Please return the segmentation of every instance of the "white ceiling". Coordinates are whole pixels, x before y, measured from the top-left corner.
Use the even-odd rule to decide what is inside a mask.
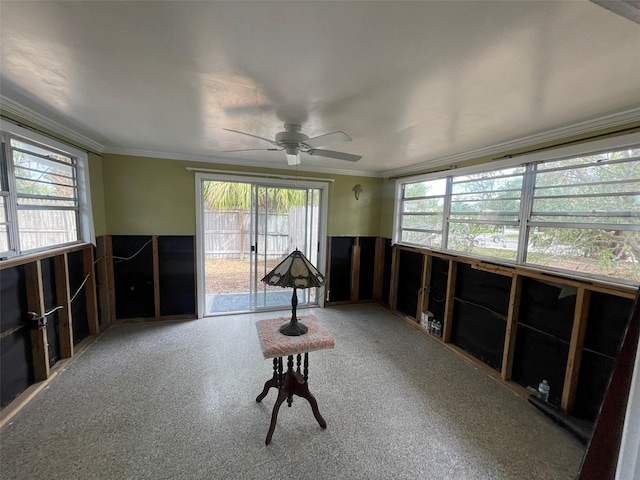
[[[0,91],[3,107],[106,152],[212,161],[286,168],[282,152],[220,153],[228,149],[270,147],[266,142],[221,130],[229,128],[271,138],[287,123],[299,123],[310,137],[338,130],[351,134],[354,142],[332,145],[331,149],[364,156],[357,164],[304,155],[302,169],[376,175],[410,172],[567,135],[640,119],[640,25],[588,1],[554,2],[523,1],[361,2],[14,2],[0,1],[1,63]]]

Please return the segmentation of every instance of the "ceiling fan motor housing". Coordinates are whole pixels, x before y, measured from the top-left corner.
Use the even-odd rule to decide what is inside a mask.
[[[285,131],[277,133],[275,137],[275,143],[276,143],[284,147],[288,153],[290,152],[294,155],[294,150],[300,148],[300,143],[304,143],[309,137],[301,132],[301,126],[292,124],[285,124]]]

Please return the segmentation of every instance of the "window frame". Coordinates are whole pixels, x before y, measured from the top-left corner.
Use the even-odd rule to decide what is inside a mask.
[[[537,222],[531,221],[537,165],[548,162],[630,148],[640,148],[640,132],[616,136],[594,141],[588,141],[564,147],[546,149],[535,153],[504,157],[486,163],[463,168],[396,178],[395,198],[392,243],[458,255],[462,253],[466,256],[494,262],[525,266],[539,270],[550,270],[578,277],[599,277],[608,282],[623,284],[638,285],[639,281],[577,271],[566,271],[560,267],[539,265],[526,261],[529,245],[529,237]],[[518,228],[518,240],[514,260],[493,256],[462,252],[450,248],[450,225],[462,221],[451,217],[452,184],[455,178],[482,173],[494,172],[515,167],[524,167],[518,218],[514,228]],[[446,177],[450,187],[447,191],[444,210],[442,248],[436,248],[401,241],[402,235],[402,197],[405,184],[429,181]],[[600,226],[588,222],[584,224],[593,229]],[[608,224],[601,224],[606,228]]]
[[[90,190],[89,165],[87,152],[64,142],[16,124],[12,122],[2,119],[0,123],[0,139],[2,143],[2,166],[0,173],[3,177],[0,184],[4,186],[6,180],[6,189],[0,188],[0,194],[4,196],[7,202],[6,209],[7,216],[6,221],[8,232],[9,250],[0,252],[0,260],[34,254],[83,243],[90,243],[95,244],[95,238]],[[30,249],[25,249],[20,244],[19,234],[20,228],[18,218],[18,196],[15,183],[16,177],[13,159],[9,158],[13,149],[10,144],[12,139],[20,141],[58,153],[73,159],[75,171],[76,187],[75,185],[77,208],[71,209],[76,212],[75,216],[77,233],[77,240],[53,245]]]
[[[447,216],[446,213],[447,204],[446,199],[450,191],[451,185],[450,179],[445,178],[445,190],[444,194],[425,195],[412,197],[406,197],[405,193],[404,183],[400,189],[400,195],[398,208],[402,216],[406,214],[410,216],[440,217],[441,229],[406,227],[402,228],[402,217],[400,220],[400,238],[402,238],[402,231],[422,233],[436,235],[440,235],[440,242],[442,246],[445,237],[444,232],[446,227],[445,220]],[[405,212],[404,206],[406,202],[434,199],[439,199],[442,198],[443,204],[443,208],[442,212]],[[403,244],[415,246],[422,246],[419,244],[406,241]],[[426,181],[432,181],[443,180],[442,178],[434,178]]]

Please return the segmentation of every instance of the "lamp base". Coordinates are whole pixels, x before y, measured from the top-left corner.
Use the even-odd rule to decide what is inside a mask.
[[[308,332],[308,327],[303,324],[299,323],[296,318],[296,321],[291,321],[281,326],[279,330],[283,335],[290,336],[299,336],[304,334]]]

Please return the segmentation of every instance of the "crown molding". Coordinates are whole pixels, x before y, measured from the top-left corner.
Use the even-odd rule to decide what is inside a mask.
[[[405,176],[409,174],[418,174],[433,168],[451,167],[456,163],[491,155],[502,154],[509,151],[529,147],[551,141],[563,139],[573,136],[616,127],[634,122],[640,121],[640,107],[613,114],[555,129],[482,148],[473,150],[463,153],[435,159],[405,167],[379,172],[380,176],[387,177]]]
[[[94,152],[99,153],[103,152],[105,147],[98,142],[56,122],[16,102],[4,96],[0,95],[0,108],[16,116],[25,121],[31,122],[42,128],[71,141]]]
[[[640,107],[634,108],[559,128],[462,153],[434,159],[404,167],[382,171],[353,170],[302,165],[297,168],[270,161],[259,161],[210,155],[184,154],[133,149],[106,146],[50,119],[0,94],[0,107],[5,111],[76,143],[97,153],[105,153],[186,161],[265,168],[303,172],[326,173],[338,175],[379,178],[403,176],[422,173],[435,168],[449,168],[458,163],[486,156],[504,154],[508,152],[574,136],[620,126],[634,122],[640,121]]]
[[[183,154],[132,149],[113,147],[105,147],[104,153],[108,154],[132,156],[196,162],[221,165],[242,166],[283,170],[290,170],[292,174],[306,172],[323,173],[339,175],[378,178],[382,178],[382,174],[378,173],[359,170],[351,170],[311,166],[302,164],[297,166],[290,166],[285,163],[269,161],[259,161],[237,158],[191,154]]]

